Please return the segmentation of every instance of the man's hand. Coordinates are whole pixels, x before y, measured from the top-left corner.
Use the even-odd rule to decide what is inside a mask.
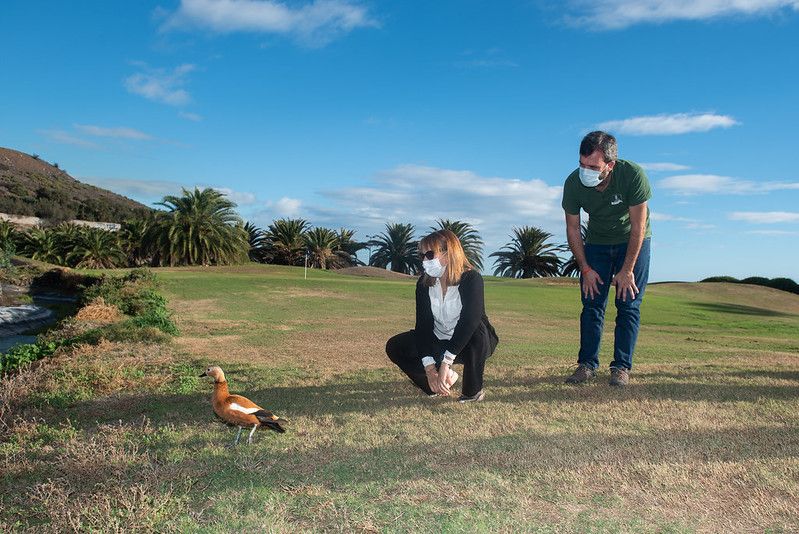
[[[582,272],[582,290],[583,294],[587,299],[590,295],[591,300],[600,294],[599,285],[604,284],[598,273],[589,267],[587,267]]]
[[[633,272],[631,271],[621,271],[614,276],[613,283],[616,289],[616,298],[620,298],[622,301],[626,301],[626,297],[629,296],[631,301],[635,299],[639,291],[638,287],[635,283],[635,278]]]

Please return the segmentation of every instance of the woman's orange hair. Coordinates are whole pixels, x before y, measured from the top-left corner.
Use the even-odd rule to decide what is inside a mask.
[[[419,241],[419,249],[420,253],[431,251],[438,255],[446,251],[447,255],[447,265],[445,274],[448,286],[454,286],[459,284],[462,274],[466,271],[472,269],[472,266],[467,259],[463,248],[456,234],[449,230],[445,229],[431,233]],[[427,287],[435,285],[435,278],[423,274],[423,282]]]

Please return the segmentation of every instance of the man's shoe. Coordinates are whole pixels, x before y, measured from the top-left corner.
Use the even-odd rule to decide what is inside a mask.
[[[629,370],[622,368],[617,368],[613,367],[615,368],[611,368],[611,377],[609,383],[612,386],[616,386],[621,387],[626,386],[629,382]]]
[[[573,374],[567,378],[565,382],[569,384],[581,384],[586,382],[596,377],[596,371],[593,369],[583,364],[579,364]]]
[[[477,402],[484,400],[485,395],[483,390],[480,390],[479,392],[471,396],[461,395],[458,400],[460,403]]]

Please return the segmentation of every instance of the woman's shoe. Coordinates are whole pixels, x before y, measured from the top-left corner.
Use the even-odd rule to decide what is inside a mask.
[[[484,400],[485,395],[483,390],[480,390],[479,392],[471,396],[461,395],[458,400],[460,403],[477,402]]]

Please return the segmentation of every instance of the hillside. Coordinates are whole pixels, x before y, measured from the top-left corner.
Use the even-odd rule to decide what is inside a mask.
[[[80,182],[71,177],[67,172],[38,158],[18,151],[0,147],[0,212],[15,215],[34,216],[57,221],[76,219],[91,221],[120,222],[133,217],[139,217],[149,212],[150,208],[116,193]]]

